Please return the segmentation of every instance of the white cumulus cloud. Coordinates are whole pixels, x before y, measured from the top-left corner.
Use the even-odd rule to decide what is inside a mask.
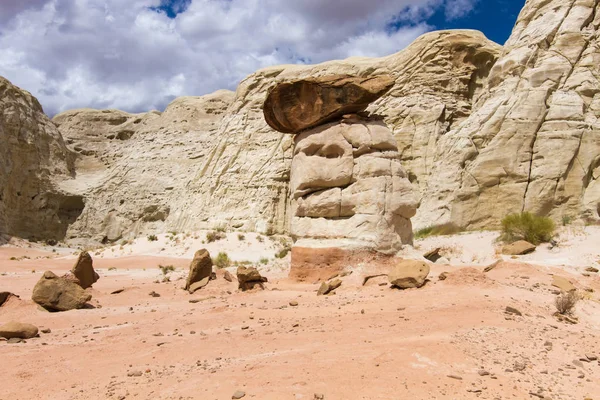
[[[224,88],[233,89],[242,78],[256,70],[269,65],[289,63],[314,63],[353,56],[382,56],[399,51],[421,34],[433,28],[427,24],[427,19],[433,12],[444,10],[448,18],[457,18],[471,11],[475,0],[192,0],[186,9],[180,6],[175,19],[154,8],[161,5],[161,0],[0,0],[0,74],[38,97],[49,116],[74,107],[117,108],[133,112],[164,108],[174,97],[185,95],[200,95]]]

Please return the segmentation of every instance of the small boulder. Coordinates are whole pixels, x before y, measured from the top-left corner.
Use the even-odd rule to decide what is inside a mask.
[[[1,326],[0,327],[0,337],[8,339],[14,338],[27,339],[32,338],[38,335],[38,328],[33,325],[25,323],[14,322],[10,322]]]
[[[231,273],[229,271],[225,270],[223,274],[223,277],[226,281],[231,282],[233,281],[233,277]]]
[[[323,282],[320,287],[317,293],[318,297],[320,295],[326,295],[331,293],[335,290],[341,286],[342,282],[340,279],[336,279],[329,282]]]
[[[531,253],[536,250],[536,246],[524,240],[520,240],[505,246],[502,249],[502,254],[507,255],[523,255]]]
[[[44,308],[51,311],[64,311],[82,308],[93,296],[88,293],[79,285],[67,279],[59,277],[50,271],[46,271],[34,287],[32,296],[32,300]]]
[[[92,286],[99,279],[99,275],[96,272],[93,267],[93,262],[92,258],[89,253],[84,251],[85,252],[80,253],[79,257],[71,272],[77,280],[82,288],[85,289]]]
[[[185,290],[190,290],[192,284],[202,281],[206,278],[210,278],[212,271],[213,264],[209,252],[205,249],[201,249],[196,252],[192,261],[190,264],[188,276],[186,281]]]
[[[266,277],[262,277],[256,268],[250,267],[240,266],[237,270],[237,277],[239,285],[239,289],[243,291],[252,289],[256,286],[261,287],[259,288],[264,289],[263,283],[268,281]]]
[[[594,267],[587,267],[586,270],[588,272],[594,273],[598,273],[599,271],[599,269]]]
[[[430,271],[430,268],[428,264],[422,261],[412,260],[399,260],[389,273],[388,276],[389,281],[392,285],[402,289],[413,288],[417,288],[423,286]]]

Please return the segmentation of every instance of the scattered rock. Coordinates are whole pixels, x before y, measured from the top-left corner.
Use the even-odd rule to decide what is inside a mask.
[[[314,400],[324,400],[325,398],[324,394],[319,394],[315,393],[313,399]]]
[[[447,279],[447,276],[448,272],[443,272],[439,275],[438,279],[441,281],[443,281]]]
[[[42,328],[40,332],[46,334],[47,334],[51,333],[51,329],[47,328],[43,329]]]
[[[210,280],[210,276],[208,276],[199,281],[192,284],[190,286],[188,290],[190,294],[192,294],[196,291],[204,287],[208,284]]]
[[[560,290],[564,292],[568,292],[576,290],[575,286],[569,280],[565,278],[560,276],[554,275],[553,278],[552,282],[552,286],[559,288]]]
[[[389,282],[394,286],[402,289],[413,288],[417,288],[423,286],[430,271],[430,268],[428,264],[424,262],[415,260],[399,260],[388,275]]]
[[[237,277],[239,285],[239,289],[243,291],[250,290],[257,286],[264,290],[264,285],[263,283],[268,281],[266,277],[262,277],[256,268],[250,267],[240,266],[237,270]]]
[[[342,282],[339,278],[329,282],[323,282],[318,290],[317,295],[326,295],[332,293],[333,291],[341,286]]]
[[[52,311],[64,311],[83,308],[88,301],[92,299],[92,295],[88,293],[79,285],[67,279],[61,278],[50,271],[46,271],[34,287],[32,296],[32,300],[46,309]]]
[[[233,281],[233,277],[231,273],[229,271],[225,270],[223,276],[223,277],[226,281],[231,282]]]
[[[139,377],[143,375],[142,371],[136,370],[137,371],[132,371],[127,373],[127,376],[130,377]]]
[[[76,263],[72,269],[71,272],[77,280],[82,288],[85,289],[92,286],[96,282],[99,280],[99,276],[96,272],[93,267],[93,262],[92,258],[88,252],[85,251],[80,254]]]
[[[125,291],[125,288],[120,288],[122,289],[118,289],[110,293],[113,294],[119,294]]]
[[[531,253],[536,250],[536,246],[524,240],[520,240],[505,246],[502,249],[502,254],[507,255],[523,255]]]
[[[445,257],[441,257],[435,261],[435,264],[442,265],[448,265],[450,264],[450,260]]]
[[[507,306],[505,310],[505,311],[507,314],[511,314],[519,316],[522,316],[522,314],[518,309],[508,306]]]
[[[423,255],[424,258],[434,263],[442,257],[439,252],[440,252],[441,248],[439,247],[437,248],[435,248],[427,252]]]
[[[501,260],[496,260],[495,262],[491,264],[484,268],[483,272],[486,273],[491,271],[495,268],[500,264]]]
[[[189,290],[194,283],[202,281],[206,279],[206,284],[210,279],[213,265],[212,260],[209,253],[206,249],[201,249],[196,252],[193,259],[190,264],[188,276],[186,281],[185,290]],[[194,293],[191,290],[190,293]]]
[[[298,306],[298,302],[294,300],[292,301],[290,301],[289,304],[290,306],[294,307]]]
[[[586,354],[586,358],[590,361],[594,361],[598,360],[598,357],[596,355],[592,354]]]
[[[232,395],[232,399],[240,399],[246,396],[246,393],[243,391],[238,390]]]
[[[149,294],[150,296],[155,297],[159,297],[162,296],[158,293],[154,291],[151,291]]]
[[[599,271],[599,269],[594,267],[587,267],[586,270],[587,272],[598,273]]]
[[[449,378],[458,380],[462,380],[463,378],[461,376],[453,375],[447,375]]]
[[[27,339],[32,338],[38,335],[38,328],[33,325],[25,323],[21,323],[13,321],[0,326],[0,337],[8,339],[16,338],[23,339]]]
[[[385,94],[394,84],[393,78],[389,74],[366,78],[341,75],[331,75],[317,78],[304,79],[293,82],[286,82],[278,84],[269,91],[263,107],[264,116],[267,123],[277,131],[285,133],[294,133],[318,126],[341,117],[346,114],[357,113],[365,110],[369,104]]]
[[[20,338],[10,338],[12,339],[8,339],[7,342],[9,344],[15,344],[19,343],[24,342],[24,340]]]
[[[484,370],[479,370],[478,373],[478,375],[483,376],[487,376],[491,374],[488,371]]]

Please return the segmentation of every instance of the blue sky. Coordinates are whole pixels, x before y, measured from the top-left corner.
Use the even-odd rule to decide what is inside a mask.
[[[450,20],[447,19],[442,10],[438,10],[429,20],[430,24],[441,29],[473,29],[481,31],[490,39],[500,44],[504,44],[510,35],[519,14],[524,5],[525,0],[479,0],[476,4],[472,12],[461,18]]]
[[[188,95],[199,96],[220,89],[235,89],[240,80],[260,68],[280,64],[317,63],[354,56],[379,57],[399,52],[424,33],[438,29],[475,29],[483,31],[490,39],[503,44],[508,37],[525,0],[173,0],[0,0],[0,74],[37,97],[49,115],[73,108],[116,108],[131,112],[141,112],[153,109],[163,110],[175,97]]]

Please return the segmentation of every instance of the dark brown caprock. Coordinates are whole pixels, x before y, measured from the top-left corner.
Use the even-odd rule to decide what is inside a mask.
[[[275,130],[285,133],[296,133],[340,118],[344,115],[363,111],[373,102],[389,91],[394,84],[393,78],[388,75],[382,75],[365,78],[340,75],[333,75],[323,77],[306,79],[278,84],[270,90],[265,101],[263,111],[266,122]]]

